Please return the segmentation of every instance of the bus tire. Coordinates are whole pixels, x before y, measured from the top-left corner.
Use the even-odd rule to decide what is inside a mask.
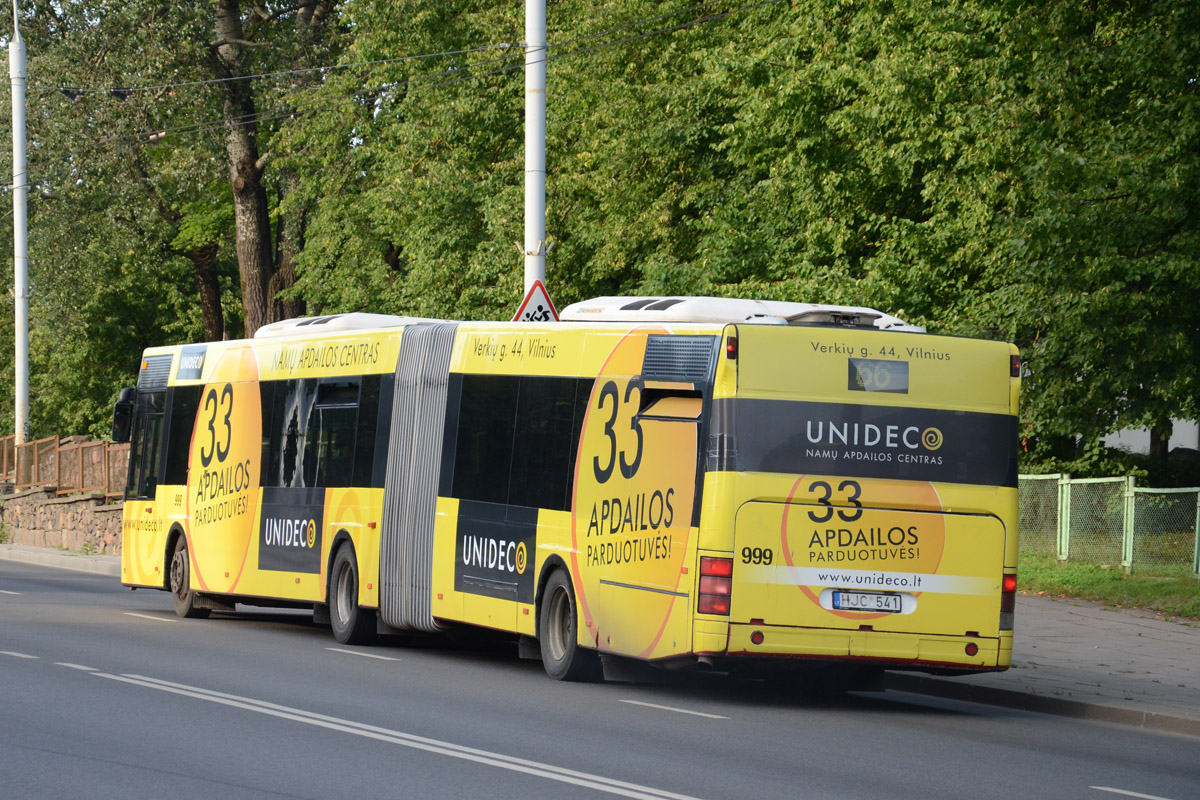
[[[344,544],[338,551],[331,570],[328,598],[330,620],[335,640],[342,644],[359,645],[371,643],[375,637],[374,613],[357,605],[359,577],[353,548]]]
[[[212,613],[210,609],[197,607],[197,592],[190,587],[190,561],[186,538],[181,534],[176,540],[169,569],[169,587],[174,603],[174,609],[177,616],[185,618],[206,618]]]
[[[541,656],[546,673],[555,680],[574,681],[591,681],[599,679],[602,673],[598,653],[578,646],[578,617],[576,601],[570,579],[562,570],[555,570],[547,582],[542,598],[539,623]]]

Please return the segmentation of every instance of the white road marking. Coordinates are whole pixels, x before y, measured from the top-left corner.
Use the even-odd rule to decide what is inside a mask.
[[[86,666],[66,662],[55,662],[56,665],[87,672],[97,672],[97,669]]]
[[[13,591],[5,590],[0,590],[0,594],[11,595],[19,596],[22,593]]]
[[[620,702],[679,713],[692,715],[714,719],[730,719],[730,717],[678,708],[662,705],[632,700],[622,699]]]
[[[1146,794],[1132,791],[1109,787],[1095,786],[1088,787],[1098,791],[1108,792],[1138,798],[1145,800],[1170,800],[1170,799],[1154,795]]]
[[[0,654],[19,658],[30,659],[37,659],[40,657],[36,656],[12,651],[0,651]]]
[[[137,675],[114,675],[98,672],[97,676],[148,688],[185,696],[376,740],[456,758],[622,796],[644,800],[696,800],[689,796],[515,757],[388,729],[377,727],[244,697]]]
[[[348,654],[388,661],[398,661],[401,659],[369,653],[346,649],[327,647],[326,649],[333,652]]]
[[[156,616],[132,612],[124,612],[126,615],[139,618],[163,622],[177,622],[178,618],[174,617]]]

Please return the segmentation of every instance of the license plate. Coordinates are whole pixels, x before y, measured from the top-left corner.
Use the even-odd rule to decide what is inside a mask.
[[[901,595],[892,593],[834,591],[833,596],[833,608],[840,610],[895,613],[900,613],[902,609],[901,602]]]

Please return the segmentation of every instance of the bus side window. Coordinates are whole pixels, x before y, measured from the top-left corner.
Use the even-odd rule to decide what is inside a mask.
[[[374,486],[373,474],[379,431],[379,420],[381,389],[381,375],[365,375],[362,380],[359,401],[357,431],[355,435],[354,473],[351,485],[363,487]],[[387,447],[386,442],[379,450],[386,453]],[[386,437],[387,427],[386,424],[382,428]]]
[[[166,465],[163,482],[168,485],[183,485],[187,483],[190,449],[193,430],[202,392],[203,385],[176,387],[169,391],[169,413],[167,417],[168,433],[166,440]]]
[[[576,424],[581,428],[592,382],[570,377],[526,377],[521,377],[517,408],[515,437],[517,445],[513,453],[508,503],[512,505],[569,511],[577,443]]]
[[[462,499],[501,504],[507,504],[514,443],[516,409],[520,379],[511,376],[464,374],[462,384],[451,496]]]
[[[308,430],[305,437],[304,472],[304,485],[314,487],[338,487],[350,485],[353,474],[359,387],[358,380],[343,380],[333,382],[322,382],[316,388],[314,408],[308,419]]]
[[[304,486],[305,435],[308,428],[316,392],[317,381],[313,379],[278,381],[273,388],[270,415],[264,414],[264,438],[268,438],[266,468],[262,477],[262,486],[288,488]]]

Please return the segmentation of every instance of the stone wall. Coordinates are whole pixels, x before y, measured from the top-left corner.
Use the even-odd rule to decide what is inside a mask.
[[[88,494],[57,497],[52,490],[36,488],[0,497],[0,520],[3,524],[9,543],[109,555],[120,555],[121,525],[123,504],[119,502],[110,504],[102,494]]]

